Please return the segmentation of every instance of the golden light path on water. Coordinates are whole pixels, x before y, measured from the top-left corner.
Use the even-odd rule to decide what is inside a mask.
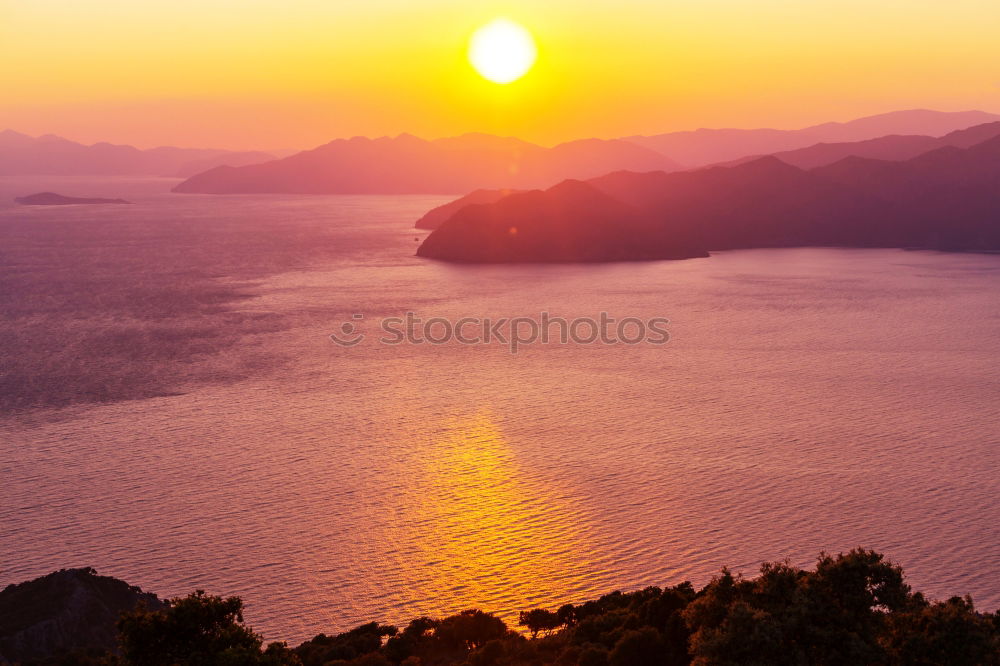
[[[390,567],[407,572],[410,599],[400,599],[399,603],[415,603],[435,611],[439,598],[449,598],[454,609],[480,607],[506,614],[525,602],[572,598],[587,577],[597,574],[589,559],[586,518],[566,494],[537,480],[519,461],[488,407],[449,422],[428,449],[418,451],[419,460],[406,461],[414,473],[399,490],[383,536],[385,544],[397,543],[403,538],[412,540],[411,547],[389,562]]]

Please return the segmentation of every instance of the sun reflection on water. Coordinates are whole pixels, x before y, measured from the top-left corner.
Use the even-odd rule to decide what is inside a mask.
[[[451,611],[474,607],[502,614],[509,621],[517,610],[540,605],[549,605],[577,597],[586,587],[586,580],[598,574],[587,532],[589,521],[567,491],[540,477],[522,462],[488,409],[448,423],[423,451],[402,488],[397,512],[385,539],[412,544],[392,565],[407,570],[398,574],[411,581],[407,600],[437,615],[444,611],[435,600],[452,599]]]

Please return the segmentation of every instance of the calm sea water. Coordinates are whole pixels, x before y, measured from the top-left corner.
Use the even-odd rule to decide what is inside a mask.
[[[903,565],[913,585],[938,598],[969,592],[984,610],[1000,607],[1000,425],[1000,257],[884,250],[801,249],[725,252],[703,260],[591,266],[457,266],[416,259],[413,221],[442,197],[203,197],[166,194],[170,181],[3,181],[0,198],[51,188],[68,194],[127,196],[134,206],[24,209],[0,203],[0,243],[7,294],[3,333],[8,411],[0,422],[0,586],[66,567],[88,565],[168,597],[201,588],[246,599],[248,620],[270,639],[298,640],[373,620],[396,623],[476,606],[511,618],[520,609],[582,600],[614,590],[691,581],[702,585],[724,565],[751,575],[763,560],[783,559],[808,567],[820,551],[878,548]],[[327,338],[347,319],[374,333],[379,318],[409,311],[424,317],[556,315],[667,317],[672,340],[666,346],[532,345],[513,355],[503,345],[383,345],[372,339],[347,349]]]

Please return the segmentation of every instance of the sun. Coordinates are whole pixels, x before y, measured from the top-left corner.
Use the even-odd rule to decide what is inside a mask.
[[[497,19],[475,31],[471,39],[468,56],[470,62],[477,72],[487,80],[500,84],[507,84],[519,79],[527,73],[533,65],[537,57],[537,48],[531,35],[523,26],[507,19]]]

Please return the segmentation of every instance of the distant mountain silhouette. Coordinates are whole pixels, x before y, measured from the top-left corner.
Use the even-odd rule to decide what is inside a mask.
[[[947,250],[1000,250],[1000,136],[968,148],[944,147],[904,162],[890,162],[853,157],[813,171],[819,177],[837,183],[863,195],[876,196],[893,204],[895,216],[883,224],[897,226],[901,235],[905,218],[905,238],[900,244]]]
[[[14,198],[15,202],[22,205],[40,205],[44,206],[57,205],[88,204],[127,204],[131,203],[122,199],[70,197],[51,192],[43,192],[36,194]]]
[[[430,141],[404,134],[394,138],[371,139],[360,137],[336,140],[312,150],[302,152],[283,159],[242,167],[219,167],[194,176],[173,189],[177,193],[352,193],[357,194],[454,193],[483,188],[499,189],[506,188],[518,189],[547,186],[568,178],[589,178],[614,169],[653,170],[673,170],[679,167],[663,155],[625,141],[588,139],[545,148],[518,139],[475,134]]]
[[[704,250],[691,248],[662,232],[662,227],[642,211],[609,196],[593,186],[578,180],[567,180],[547,190],[511,194],[492,204],[466,206],[429,236],[418,250],[418,255],[461,262],[501,263],[512,262],[599,262],[647,259],[678,259],[707,256]]]
[[[789,164],[805,169],[810,169],[831,164],[851,156],[894,161],[907,160],[940,147],[952,146],[965,148],[987,140],[1000,134],[1000,122],[993,122],[953,132],[941,137],[910,135],[892,135],[863,141],[839,143],[822,143],[798,150],[774,153],[773,156]],[[737,163],[750,161],[756,157],[750,157],[735,161]]]
[[[819,143],[862,141],[889,135],[918,135],[939,137],[953,131],[1000,120],[1000,115],[978,111],[956,112],[943,112],[927,110],[909,110],[876,115],[842,123],[832,122],[796,130],[758,129],[703,129],[648,136],[630,136],[626,140],[669,156],[686,167],[696,167],[726,162],[753,155],[763,155],[803,148]]]
[[[193,149],[166,147],[141,150],[131,146],[97,143],[89,146],[52,135],[45,135],[35,138],[10,130],[0,131],[0,176],[23,175],[140,175],[185,177],[198,171],[225,164],[237,166],[270,160],[274,158],[272,154],[254,151],[240,152],[211,149]]]
[[[999,136],[966,148],[946,146],[903,162],[850,157],[831,165],[806,171],[771,156],[732,166],[673,173],[617,172],[566,188],[561,185],[546,191],[511,195],[492,204],[466,206],[432,232],[418,250],[418,255],[452,261],[584,261],[652,258],[650,248],[686,248],[692,255],[700,251],[761,247],[815,246],[898,247],[985,251],[1000,250],[1000,140]],[[614,227],[629,238],[615,238],[615,250],[602,255],[591,246],[601,241],[592,230]],[[520,231],[512,237],[507,229],[530,227],[532,244],[519,245]]]

